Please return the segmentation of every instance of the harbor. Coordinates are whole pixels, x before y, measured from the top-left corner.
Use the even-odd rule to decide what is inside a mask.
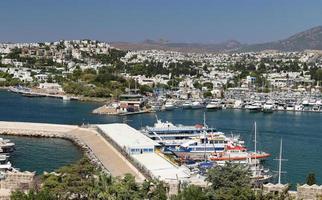
[[[123,176],[128,173],[132,174],[139,183],[148,178],[156,178],[163,181],[169,185],[169,194],[175,194],[182,183],[206,186],[207,184],[203,175],[204,172],[195,172],[188,165],[174,161],[164,154],[164,145],[152,139],[145,134],[125,124],[117,123],[94,125],[82,127],[67,125],[36,123],[16,122],[10,122],[0,121],[0,134],[5,135],[9,135],[35,137],[64,138],[72,141],[80,147],[90,159],[92,163],[104,172],[113,176]],[[248,156],[255,167],[254,184],[260,184],[267,183],[270,177],[262,179],[262,175],[258,174],[257,169],[261,165],[255,161],[270,155],[262,157],[258,154],[255,146],[255,153]],[[242,147],[243,143],[239,143],[239,139],[227,138],[228,143],[222,146],[222,152],[230,153],[226,149],[226,147]],[[1,148],[5,151],[12,151],[10,148]],[[200,169],[208,169],[202,167],[200,162]],[[246,161],[246,158],[241,158],[242,161]],[[200,160],[196,158],[190,157],[194,160]],[[8,139],[5,144],[10,144]],[[209,133],[213,137],[214,132]],[[248,166],[252,169],[251,165],[246,164]],[[211,158],[207,155],[207,160]],[[189,137],[190,141],[194,138]],[[199,136],[202,134],[195,133]]]
[[[182,110],[199,110],[216,111],[224,109],[232,109],[245,110],[251,112],[262,112],[266,113],[279,112],[322,112],[322,103],[321,92],[318,90],[313,90],[309,92],[304,90],[292,90],[274,91],[267,93],[263,93],[257,92],[249,88],[229,88],[228,90],[224,91],[222,96],[215,98],[205,98],[200,95],[190,96],[197,91],[180,89],[172,91],[165,90],[164,93],[160,94],[157,89],[149,96],[145,96],[134,92],[122,95],[117,99],[97,108],[92,111],[93,114],[108,115],[129,115],[149,113],[165,111]]]
[[[35,123],[15,122],[8,122],[0,121],[0,134],[7,135],[34,137],[65,138],[72,141],[81,148],[89,158],[93,164],[99,168],[104,172],[113,176],[118,176],[122,177],[128,173],[133,175],[139,183],[148,178],[157,178],[168,183],[170,188],[169,193],[175,195],[180,182],[184,180],[197,184],[205,185],[204,179],[195,179],[190,176],[190,172],[188,168],[178,166],[157,153],[156,148],[159,144],[145,136],[145,135],[125,124],[116,123],[112,124],[94,125],[86,128],[69,125]]]
[[[247,111],[231,109],[224,109],[213,112],[205,111],[202,109],[178,109],[174,111],[158,112],[157,115],[163,122],[168,121],[174,124],[181,124],[188,125],[203,124],[203,115],[206,114],[206,122],[209,128],[215,128],[219,131],[223,132],[228,136],[232,133],[239,134],[244,141],[246,146],[252,148],[253,146],[253,124],[256,120],[258,127],[258,148],[273,155],[265,161],[264,166],[272,170],[276,170],[277,164],[273,159],[277,157],[279,148],[279,139],[283,136],[285,153],[289,161],[283,164],[283,169],[289,173],[283,175],[282,182],[295,183],[303,183],[305,176],[311,169],[316,172],[318,182],[320,177],[318,159],[319,156],[318,151],[310,151],[313,149],[319,149],[319,139],[320,114],[308,112],[275,112],[268,115],[262,112],[251,113]],[[120,117],[116,116],[90,115],[91,110],[98,104],[82,103],[76,101],[66,102],[56,99],[40,99],[36,102],[29,98],[16,96],[15,94],[4,92],[2,105],[6,105],[6,107],[1,107],[1,119],[6,121],[14,118],[20,121],[29,121],[62,124],[95,124],[126,123],[138,130],[146,126],[152,126],[156,121],[155,114],[132,115]],[[305,157],[309,152],[313,160],[307,160],[308,165],[298,161],[301,157]],[[294,128],[292,124],[295,122],[301,122]],[[28,104],[28,109],[22,106]],[[48,110],[48,104],[53,108]],[[33,115],[26,115],[27,111]],[[295,146],[297,150],[295,155],[294,150]],[[71,108],[74,112],[70,112]],[[45,113],[43,109],[47,110]]]

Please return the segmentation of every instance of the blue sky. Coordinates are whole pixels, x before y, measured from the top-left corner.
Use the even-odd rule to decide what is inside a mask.
[[[136,42],[148,39],[166,39],[173,42],[192,42],[215,43],[233,39],[246,43],[254,43],[282,39],[292,34],[315,26],[322,25],[322,0],[195,0],[76,0],[2,0],[0,4],[0,42],[6,42],[53,41],[61,39],[82,39],[86,38],[107,41],[125,41]]]

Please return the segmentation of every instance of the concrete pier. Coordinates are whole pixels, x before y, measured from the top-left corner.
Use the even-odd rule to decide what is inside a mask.
[[[0,134],[21,136],[38,137],[46,137],[63,138],[71,140],[80,146],[85,151],[92,161],[106,170],[114,176],[124,176],[127,172],[135,176],[136,180],[140,182],[146,178],[120,153],[105,139],[97,132],[95,128],[82,128],[77,126],[71,125],[64,125],[52,124],[38,123],[16,122],[10,122],[0,121]]]

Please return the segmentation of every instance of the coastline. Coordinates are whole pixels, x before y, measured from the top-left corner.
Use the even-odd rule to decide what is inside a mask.
[[[110,98],[106,98],[96,97],[90,97],[78,96],[74,96],[77,97],[77,100],[83,102],[88,102],[99,103],[103,103],[105,104],[110,102],[114,99]],[[8,90],[10,89],[10,87],[4,86],[3,86],[1,88],[0,86],[0,90],[8,91],[9,92],[13,92]],[[68,95],[74,95],[72,94],[65,94]]]

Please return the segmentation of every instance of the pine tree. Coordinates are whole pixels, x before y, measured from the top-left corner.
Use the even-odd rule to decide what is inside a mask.
[[[315,175],[314,173],[309,173],[307,177],[307,183],[308,185],[312,185],[316,184],[316,180]]]

